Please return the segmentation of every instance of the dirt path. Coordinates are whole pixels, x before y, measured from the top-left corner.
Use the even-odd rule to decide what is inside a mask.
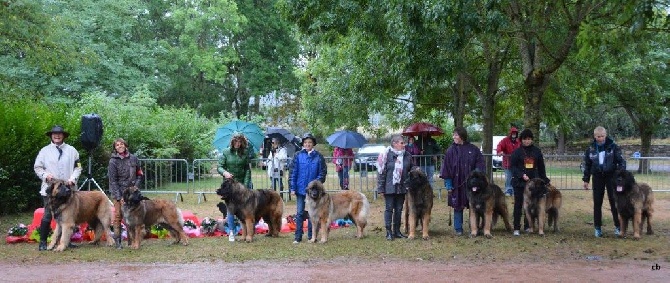
[[[381,282],[398,282],[402,281],[427,282],[487,282],[491,281],[518,282],[666,282],[670,276],[670,264],[659,263],[660,270],[653,270],[649,263],[600,260],[584,260],[556,263],[552,265],[532,263],[528,264],[509,263],[481,264],[470,265],[462,263],[411,262],[399,261],[358,263],[347,262],[303,262],[295,263],[257,262],[237,263],[211,262],[176,264],[157,263],[153,264],[128,264],[86,263],[56,264],[22,264],[0,263],[1,281],[24,282],[43,282],[47,281],[60,282],[127,282],[140,281],[203,282],[208,281],[231,282],[309,281],[314,282]]]

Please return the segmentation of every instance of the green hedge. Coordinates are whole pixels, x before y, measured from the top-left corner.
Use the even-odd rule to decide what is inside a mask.
[[[107,166],[114,139],[121,137],[129,142],[130,150],[141,158],[181,158],[190,160],[207,156],[212,149],[211,144],[217,123],[199,115],[192,109],[160,108],[150,94],[139,90],[134,96],[114,98],[101,93],[83,95],[79,101],[60,100],[38,101],[27,99],[0,100],[0,115],[2,119],[0,126],[0,184],[0,215],[33,210],[43,204],[39,195],[39,180],[34,173],[33,164],[39,150],[51,141],[45,134],[55,123],[61,125],[71,134],[67,142],[79,150],[83,168],[80,183],[87,177],[88,161],[89,153],[84,150],[79,140],[81,116],[90,113],[96,113],[101,116],[104,126],[104,132],[101,145],[90,153],[91,161],[92,175],[103,188],[107,188]]]

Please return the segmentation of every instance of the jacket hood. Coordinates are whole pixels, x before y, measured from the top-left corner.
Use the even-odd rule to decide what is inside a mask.
[[[513,133],[517,133],[517,135],[519,131],[518,130],[516,127],[511,127],[508,134],[509,134],[510,137],[512,134]]]

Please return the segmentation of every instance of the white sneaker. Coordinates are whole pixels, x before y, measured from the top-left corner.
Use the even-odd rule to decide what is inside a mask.
[[[513,235],[516,236],[520,236],[520,231],[518,230],[514,230]]]
[[[228,236],[229,242],[234,242],[235,240],[235,235],[232,233],[231,232]]]

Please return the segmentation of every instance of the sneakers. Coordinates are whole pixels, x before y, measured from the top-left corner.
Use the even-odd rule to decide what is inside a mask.
[[[598,238],[602,237],[602,232],[601,228],[595,228],[594,236]]]
[[[531,228],[525,228],[525,233],[531,233],[531,231],[532,233]]]
[[[293,244],[298,244],[301,242],[296,240],[295,240],[294,239]]]
[[[231,242],[235,242],[235,235],[233,233],[229,233],[228,238],[230,243]]]
[[[621,232],[619,227],[615,227],[615,228],[614,232],[615,236],[621,236]]]
[[[463,235],[463,231],[456,231],[455,234],[457,236],[462,236]]]
[[[514,236],[520,236],[520,231],[518,230],[514,230],[513,235]]]

